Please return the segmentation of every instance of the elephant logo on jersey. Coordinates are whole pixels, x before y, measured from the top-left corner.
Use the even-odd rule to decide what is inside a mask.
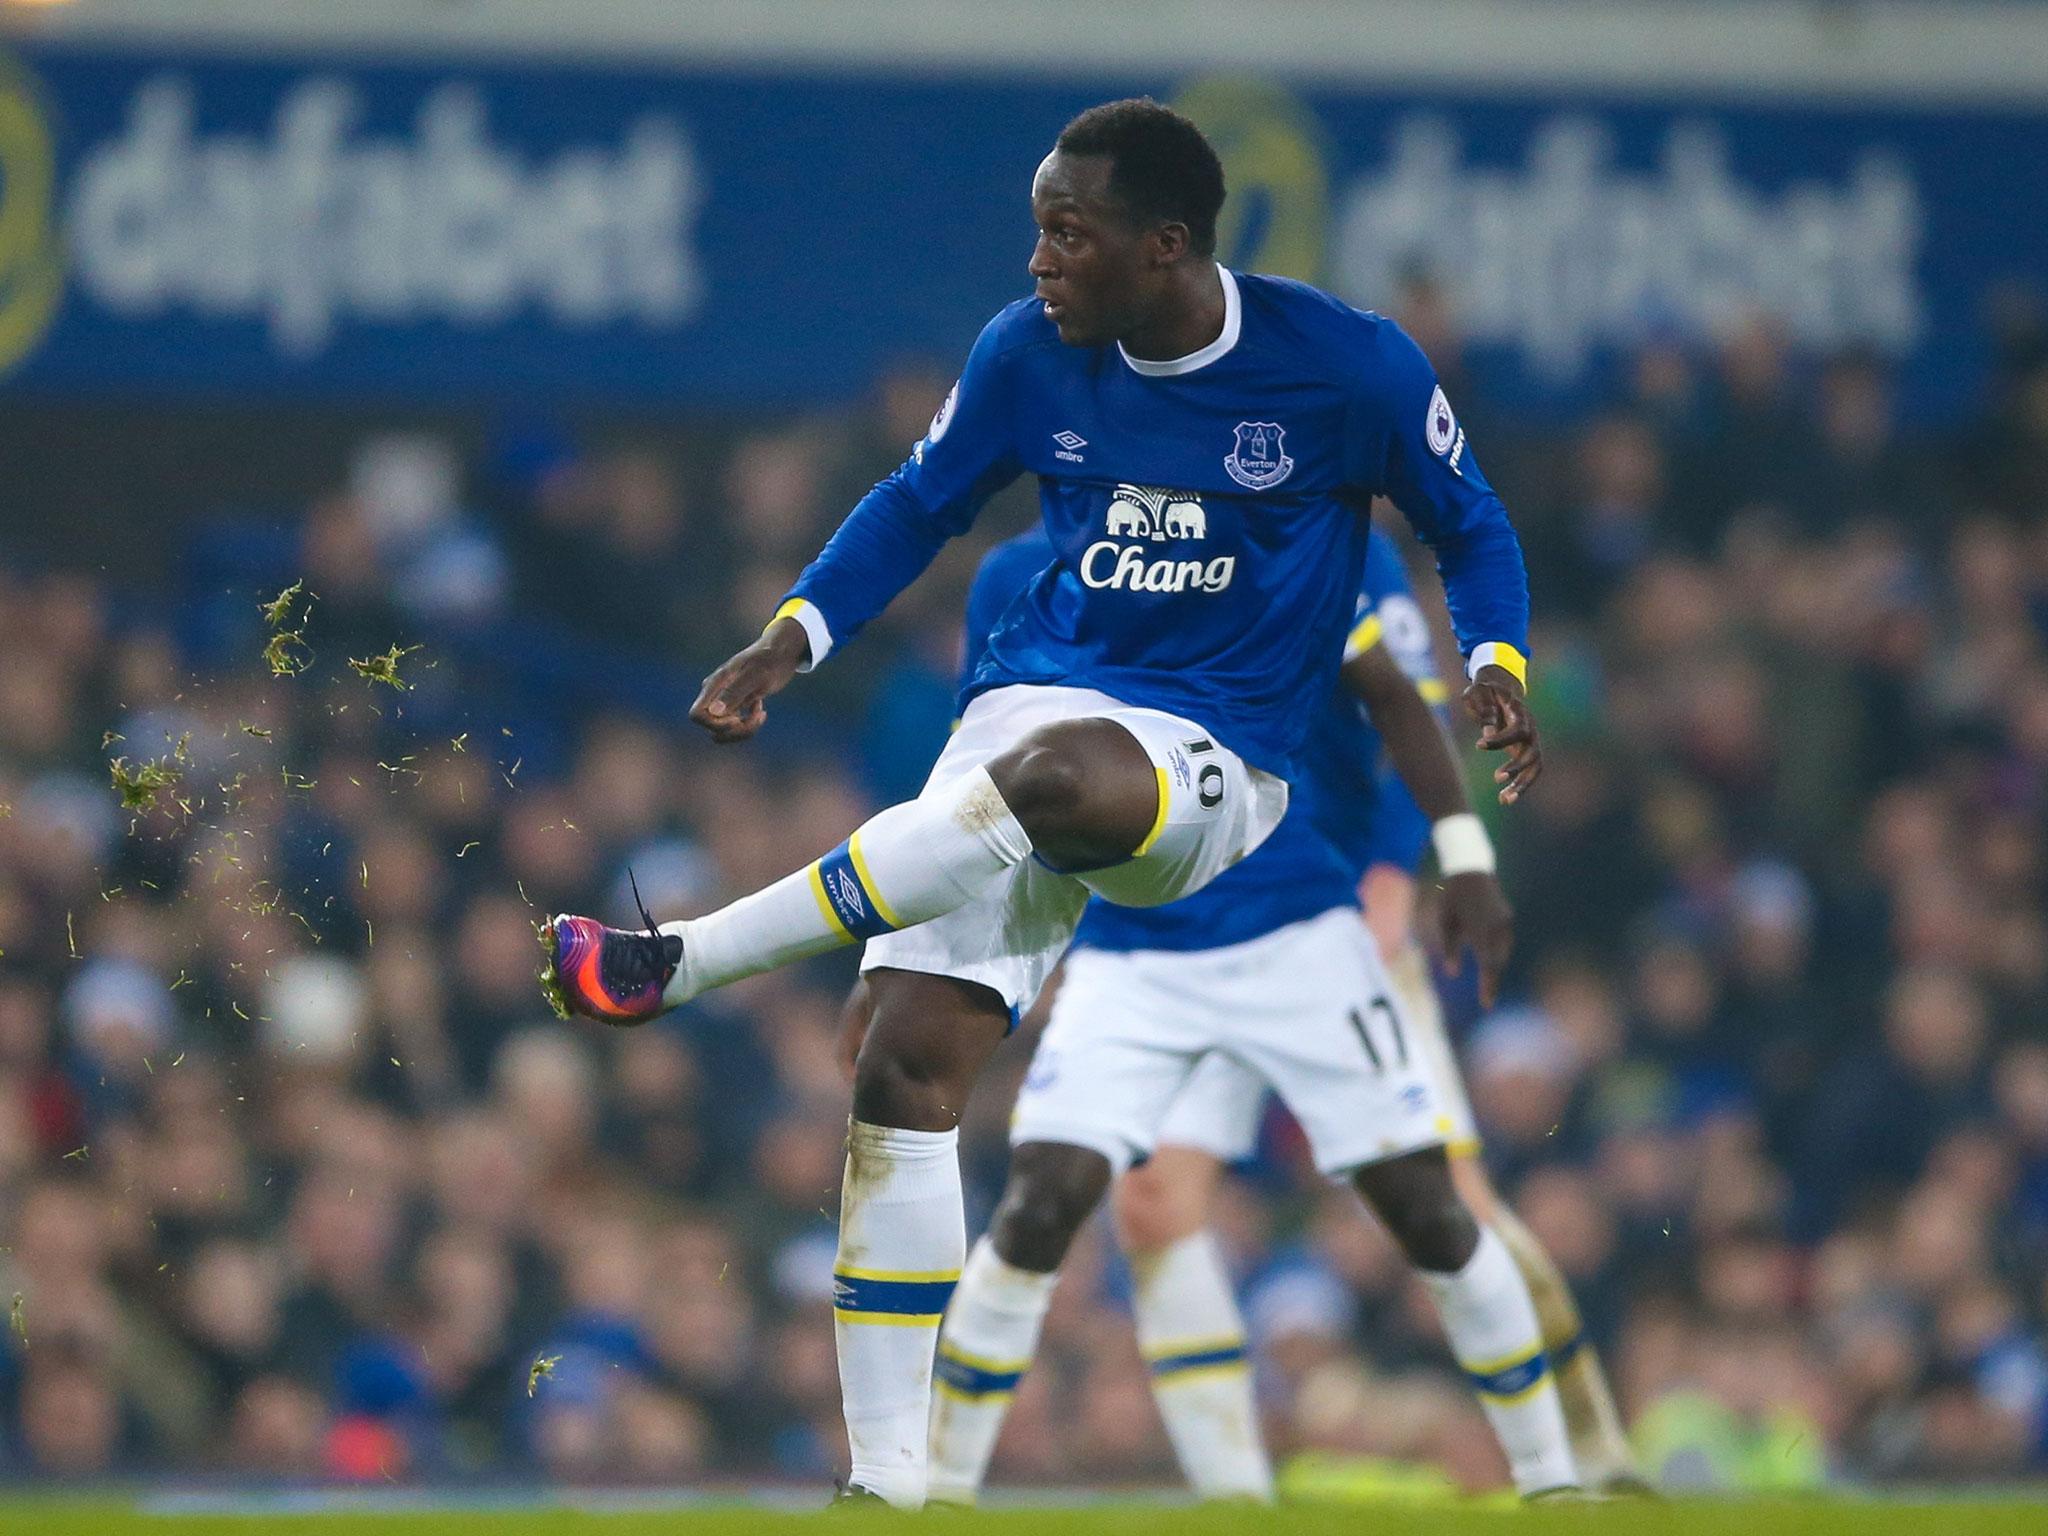
[[[1210,559],[1151,558],[1153,552],[1140,543],[1118,543],[1119,539],[1200,541],[1208,538],[1207,514],[1198,496],[1190,492],[1124,483],[1114,488],[1105,513],[1105,537],[1091,544],[1083,554],[1078,567],[1082,582],[1090,588],[1167,593],[1189,591],[1220,592],[1229,586],[1234,576],[1236,556],[1220,555]]]
[[[1286,454],[1284,447],[1284,429],[1274,423],[1244,421],[1235,427],[1235,446],[1224,462],[1226,469],[1234,480],[1252,490],[1268,489],[1284,481],[1294,468],[1295,461]]]
[[[1106,516],[1106,533],[1112,537],[1203,539],[1207,537],[1206,514],[1198,498],[1186,492],[1120,483],[1112,494]]]

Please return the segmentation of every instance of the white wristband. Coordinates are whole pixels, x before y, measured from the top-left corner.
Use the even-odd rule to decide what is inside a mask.
[[[1493,874],[1496,870],[1495,850],[1484,825],[1476,814],[1466,812],[1445,817],[1433,824],[1431,833],[1440,873],[1446,877],[1470,873]]]

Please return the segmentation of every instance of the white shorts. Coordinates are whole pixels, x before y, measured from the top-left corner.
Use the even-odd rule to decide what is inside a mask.
[[[1429,961],[1421,946],[1411,940],[1402,952],[1386,966],[1396,1000],[1404,1005],[1403,1020],[1412,1021],[1415,1046],[1427,1065],[1442,1110],[1449,1123],[1448,1150],[1455,1156],[1478,1156],[1482,1146],[1466,1087],[1453,1049]]]
[[[1058,872],[1034,858],[1020,863],[979,899],[936,919],[873,939],[866,945],[860,969],[890,968],[957,977],[989,986],[1013,1008],[1027,1008],[1064,952],[1091,893],[1126,906],[1160,905],[1191,894],[1261,845],[1286,813],[1286,782],[1250,766],[1197,725],[1169,713],[1124,705],[1097,691],[1078,688],[1018,685],[985,692],[972,700],[926,782],[926,794],[993,759],[1042,726],[1073,719],[1111,719],[1134,735],[1152,760],[1160,791],[1160,817],[1134,858],[1108,868],[1073,874]]]
[[[1215,1050],[1198,1061],[1159,1125],[1154,1146],[1190,1147],[1226,1163],[1242,1161],[1256,1150],[1269,1090],[1265,1081],[1234,1057]],[[1447,1150],[1454,1156],[1479,1156],[1482,1145],[1426,955],[1413,941],[1386,969],[1403,1024],[1410,1028],[1410,1043],[1425,1063],[1447,1128]]]
[[[1371,936],[1354,908],[1339,908],[1240,944],[1199,952],[1079,950],[1071,958],[1019,1099],[1011,1133],[1012,1144],[1045,1141],[1084,1146],[1103,1154],[1119,1174],[1157,1145],[1176,1099],[1192,1078],[1204,1088],[1198,1070],[1221,1055],[1255,1084],[1270,1085],[1302,1125],[1319,1168],[1329,1176],[1446,1142],[1453,1131],[1401,1002],[1395,997]]]

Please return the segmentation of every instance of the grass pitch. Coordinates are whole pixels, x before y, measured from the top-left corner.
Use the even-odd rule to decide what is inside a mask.
[[[929,1529],[988,1531],[993,1536],[1462,1536],[1838,1536],[2039,1536],[2048,1531],[2048,1499],[2022,1500],[1615,1503],[1500,1510],[1382,1505],[1300,1505],[1275,1509],[1102,1503],[909,1516],[868,1508],[802,1513],[747,1503],[611,1510],[559,1506],[483,1507],[445,1499],[440,1507],[368,1508],[349,1500],[327,1509],[290,1511],[291,1500],[251,1499],[245,1512],[221,1513],[222,1500],[186,1513],[178,1503],[151,1499],[0,1498],[0,1532],[39,1536],[343,1536],[662,1536],[771,1536],[787,1530],[896,1534],[916,1522]]]

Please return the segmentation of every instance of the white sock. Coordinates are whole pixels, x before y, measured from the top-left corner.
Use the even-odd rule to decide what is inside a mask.
[[[1200,1499],[1248,1498],[1269,1503],[1273,1496],[1272,1474],[1258,1426],[1242,1321],[1216,1240],[1206,1229],[1155,1253],[1130,1256],[1135,1280],[1134,1311],[1140,1348],[1150,1366],[1154,1396],[1182,1470]]]
[[[930,1132],[887,1128],[855,1121],[850,1127],[835,1278],[835,1328],[844,1413],[853,1457],[849,1481],[901,1508],[918,1509],[925,1498],[927,1432],[934,1342],[966,1251],[956,1131]]]
[[[929,1498],[935,1502],[972,1505],[980,1490],[1007,1410],[1022,1376],[1031,1364],[1058,1274],[1022,1270],[1000,1259],[986,1235],[975,1244],[945,1316],[938,1345],[930,1425]]]
[[[804,869],[700,918],[661,924],[661,932],[683,937],[683,961],[663,994],[672,1007],[712,988],[822,952],[936,918],[973,900],[1001,874],[1031,854],[1031,844],[984,768],[976,768],[954,781],[879,812],[837,848]]]
[[[1436,1300],[1449,1341],[1508,1457],[1517,1491],[1525,1495],[1579,1484],[1554,1378],[1542,1345],[1537,1314],[1526,1285],[1506,1245],[1490,1227],[1481,1226],[1478,1248],[1463,1269],[1451,1274],[1417,1270]]]

